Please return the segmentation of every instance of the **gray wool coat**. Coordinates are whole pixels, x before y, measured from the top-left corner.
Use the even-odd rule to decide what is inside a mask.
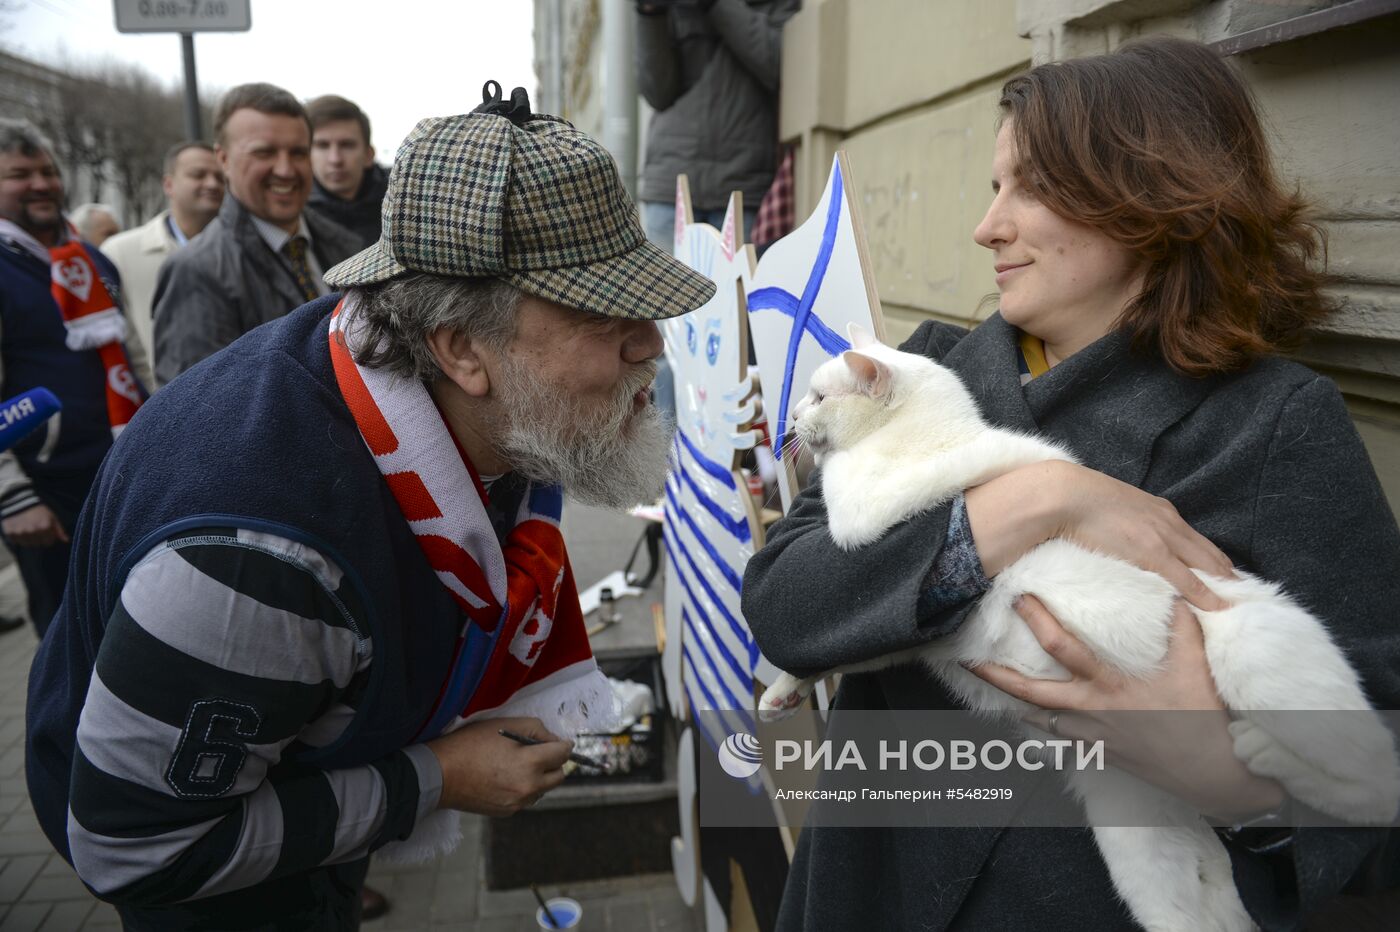
[[[1280,583],[1327,624],[1378,708],[1400,709],[1400,532],[1335,384],[1282,358],[1260,360],[1245,372],[1199,380],[1181,377],[1161,362],[1132,352],[1122,334],[1109,335],[1024,386],[1018,382],[1016,331],[997,315],[971,332],[928,321],[901,348],[937,359],[961,375],[991,422],[1063,440],[1088,466],[1170,500],[1185,519],[1248,571]],[[779,929],[1061,929],[1083,932],[1137,927],[1120,904],[1089,832],[1070,829],[821,829],[801,834],[780,914]],[[743,588],[743,611],[764,654],[780,667],[803,675],[913,646],[952,632],[972,606],[935,606],[925,591],[926,576],[945,539],[951,505],[924,512],[857,552],[838,552],[830,537],[819,486],[804,492],[748,565]],[[1228,843],[1242,900],[1263,929],[1291,929],[1336,893],[1400,883],[1400,867],[1390,832],[1366,829],[1299,829],[1281,853],[1259,854],[1234,841]],[[838,708],[912,709],[956,707],[931,677],[911,666],[845,678],[835,700]]]
[[[253,328],[282,316],[306,302],[290,269],[261,238],[246,208],[231,195],[225,197],[218,216],[188,246],[173,253],[160,267],[153,304],[153,365],[156,381],[162,385],[201,360],[228,345]],[[311,234],[312,250],[323,273],[361,250],[358,235],[308,210],[303,214]]]
[[[636,54],[638,90],[655,111],[648,129],[645,165],[640,180],[639,200],[674,204],[677,174],[687,173],[694,208],[723,210],[732,191],[742,191],[746,207],[757,208],[777,169],[777,113],[783,24],[799,10],[801,0],[716,0],[707,11],[694,4],[663,4],[657,14],[638,14]]]

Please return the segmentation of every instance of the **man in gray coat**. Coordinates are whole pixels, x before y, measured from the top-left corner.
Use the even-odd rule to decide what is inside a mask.
[[[801,0],[642,0],[638,1],[637,63],[639,91],[657,112],[651,121],[639,194],[645,231],[653,242],[669,251],[673,238],[676,174],[687,173],[696,220],[719,226],[732,190],[744,193],[746,231],[777,167],[777,111],[783,23],[798,11]]]
[[[303,106],[289,92],[269,84],[259,83],[235,87],[222,98],[215,119],[216,152],[229,189],[218,216],[189,247],[173,254],[161,268],[154,298],[154,336],[155,378],[161,385],[250,330],[330,291],[322,279],[323,272],[359,250],[359,239],[344,228],[303,210],[312,189],[310,124]]]

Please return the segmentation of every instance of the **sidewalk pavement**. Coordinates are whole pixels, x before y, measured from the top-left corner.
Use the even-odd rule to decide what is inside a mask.
[[[116,909],[95,899],[43,837],[30,806],[24,778],[24,714],[27,674],[37,643],[32,627],[0,635],[0,932],[84,932],[121,929]],[[370,883],[388,896],[392,907],[385,917],[362,925],[363,932],[526,932],[537,928],[534,917],[537,907],[529,889],[494,891],[485,889],[484,840],[485,818],[470,816],[463,819],[464,842],[452,856],[424,865],[401,867],[371,863]],[[612,932],[699,932],[699,915],[683,905],[671,873],[662,873],[544,887],[545,896],[569,895],[583,904],[585,929]],[[636,520],[568,506],[565,527],[571,550],[586,542],[575,562],[610,570],[620,566],[641,527]],[[580,574],[580,586],[590,584],[595,577]]]

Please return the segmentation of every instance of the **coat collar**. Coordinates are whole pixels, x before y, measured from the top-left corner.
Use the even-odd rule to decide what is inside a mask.
[[[229,192],[224,199],[218,216],[229,228],[243,249],[257,255],[265,255],[275,258],[275,252],[259,231],[252,213]],[[310,231],[311,246],[319,260],[318,239],[320,230],[311,224],[306,211],[302,211],[301,220],[307,224]]]
[[[349,199],[340,198],[329,191],[317,180],[313,178],[313,187],[309,202],[321,207],[349,209],[369,205],[377,214],[387,190],[388,172],[377,163],[373,163],[364,173],[359,188],[353,197]]]
[[[234,239],[247,254],[261,257],[265,254],[270,255],[270,251],[252,223],[252,216],[245,206],[230,192],[226,192],[217,219],[227,226]]]
[[[1066,443],[1084,464],[1130,484],[1139,485],[1146,476],[1154,443],[1161,434],[1196,408],[1218,382],[1218,377],[1195,379],[1178,374],[1161,360],[1132,349],[1127,334],[1114,331],[1021,387],[1016,359],[1018,331],[996,313],[955,346],[945,360],[968,384],[988,420],[999,426],[1041,433]]]
[[[253,222],[253,215],[232,194],[226,194],[218,218],[227,226],[235,240],[247,256],[254,257],[257,263],[262,266],[282,269],[290,274],[278,259],[274,250],[270,247]],[[324,225],[318,223],[304,210],[301,217],[310,231],[311,249],[323,267],[327,267],[324,253],[326,244],[322,240],[325,230]]]
[[[139,249],[145,253],[166,253],[173,252],[177,245],[168,225],[171,211],[167,209],[162,211],[140,228],[138,244]]]

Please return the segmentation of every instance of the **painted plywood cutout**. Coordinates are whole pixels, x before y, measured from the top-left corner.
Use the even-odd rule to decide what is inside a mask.
[[[740,194],[732,196],[723,231],[692,222],[687,188],[683,175],[678,185],[676,256],[717,282],[716,296],[699,310],[663,323],[667,357],[675,379],[677,424],[664,503],[665,511],[667,649],[662,662],[672,709],[684,720],[690,707],[733,710],[733,728],[751,731],[754,679],[759,653],[738,606],[744,566],[763,540],[753,501],[737,468],[739,454],[761,442],[761,432],[750,427],[759,412],[754,380],[748,371],[744,297],[754,263],[752,247],[742,244]],[[726,736],[702,733],[708,744],[715,748]]]
[[[681,723],[679,796],[682,836],[672,840],[673,865],[682,897],[690,905],[714,900],[709,878],[701,875],[695,803],[694,754],[715,752],[730,733],[753,732],[755,686],[771,682],[778,671],[760,655],[740,610],[742,579],[748,560],[762,544],[762,527],[737,464],[742,453],[768,441],[756,426],[766,417],[774,441],[784,443],[791,414],[817,365],[849,346],[841,335],[852,321],[883,337],[883,325],[854,206],[847,194],[849,172],[838,154],[817,212],[792,234],[772,245],[761,263],[742,241],[742,196],[732,195],[722,230],[694,222],[686,178],[678,177],[674,255],[717,282],[716,296],[702,308],[662,325],[667,357],[675,378],[677,425],[664,504],[664,538],[667,554],[665,605],[667,635],[662,668],[670,707]],[[784,511],[799,489],[790,456],[780,455],[778,477]],[[779,891],[784,869],[757,869],[756,878]],[[764,379],[746,365],[750,336]],[[794,840],[788,832],[773,830],[790,857]],[[694,709],[725,710],[719,718],[692,716]],[[751,789],[764,792],[756,779]]]
[[[848,323],[857,323],[884,341],[883,319],[852,192],[845,152],[839,152],[833,161],[826,188],[813,214],[789,235],[772,244],[758,264],[748,291],[749,324],[758,366],[763,375],[762,397],[778,467],[778,482],[784,512],[789,509],[799,489],[791,447],[792,412],[807,389],[812,373],[819,365],[850,346],[845,336]]]
[[[727,924],[710,878],[702,874],[696,800],[696,753],[714,753],[728,733],[690,714],[695,709],[721,709],[727,731],[752,731],[756,674],[771,683],[775,670],[762,659],[740,611],[741,579],[748,560],[763,541],[754,501],[738,469],[739,455],[763,441],[763,433],[751,425],[761,416],[754,374],[748,371],[746,292],[754,266],[754,250],[743,243],[741,194],[732,195],[721,231],[693,221],[686,178],[678,178],[674,255],[717,282],[716,297],[693,313],[662,323],[667,358],[674,376],[678,420],[664,502],[666,647],[663,653],[663,671],[670,707],[681,723],[678,764],[681,835],[671,841],[673,867],[683,901],[693,906],[703,903],[707,930],[721,932]]]

